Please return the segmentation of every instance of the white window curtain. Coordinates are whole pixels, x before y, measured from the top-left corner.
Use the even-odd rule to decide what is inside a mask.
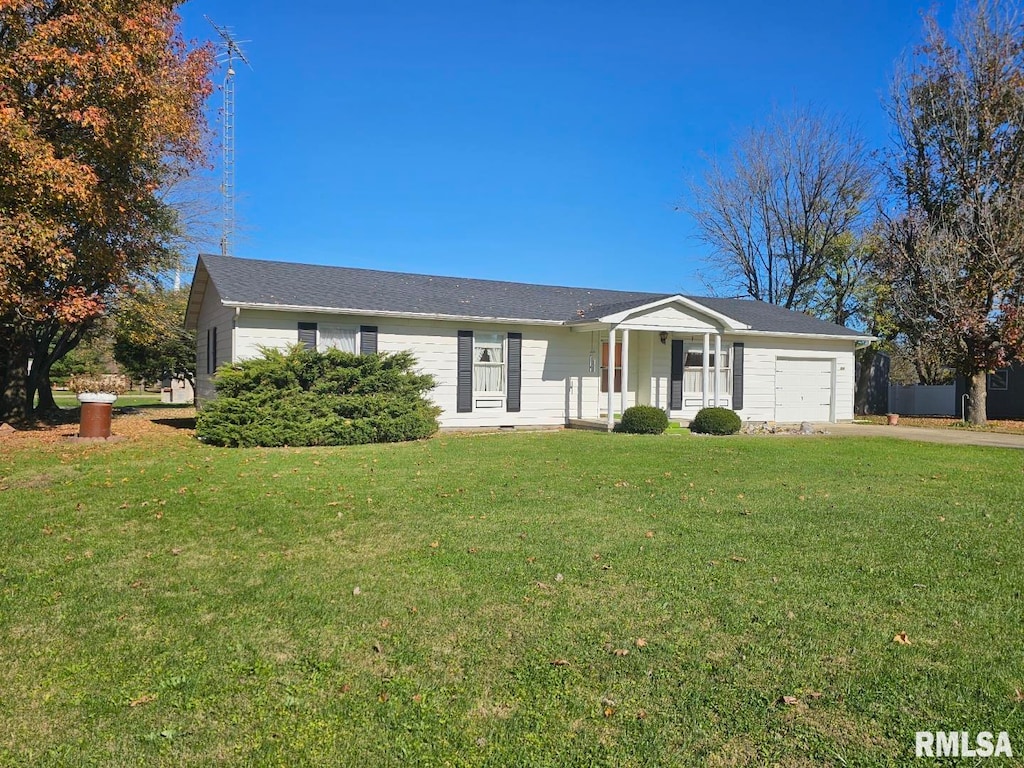
[[[504,334],[490,333],[474,333],[474,391],[480,393],[500,393],[504,391]]]
[[[337,349],[345,352],[356,353],[357,349],[357,330],[353,328],[335,325],[319,324],[318,351],[324,352],[330,349]]]
[[[685,394],[702,394],[703,374],[703,355],[702,346],[692,348],[688,348],[685,357],[683,386]],[[723,348],[719,383],[719,390],[722,395],[732,395],[731,357],[730,350]],[[714,376],[715,356],[713,348],[709,353],[709,396],[714,394]]]

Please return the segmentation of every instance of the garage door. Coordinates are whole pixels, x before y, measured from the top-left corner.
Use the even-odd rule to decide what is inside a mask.
[[[831,421],[832,407],[832,372],[834,360],[829,359],[776,358],[776,421],[781,423],[806,421],[817,422]]]

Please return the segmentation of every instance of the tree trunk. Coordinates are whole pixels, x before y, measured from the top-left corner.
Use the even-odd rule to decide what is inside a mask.
[[[45,371],[41,371],[36,379],[36,392],[38,396],[38,403],[36,407],[37,413],[48,413],[55,412],[60,410],[54,399],[52,391],[52,384],[50,380],[49,366]]]
[[[968,379],[968,392],[969,396],[967,412],[967,420],[973,425],[984,426],[987,422],[987,372],[974,372]]]
[[[4,382],[4,387],[0,394],[0,420],[9,420],[24,423],[28,421],[31,415],[27,394],[28,364],[29,357],[27,349],[20,347],[12,350],[8,353],[6,367],[3,378]]]
[[[859,370],[856,385],[854,409],[854,414],[863,415],[869,413],[870,407],[869,398],[873,374],[873,365],[877,355],[877,351],[872,344],[859,352]]]

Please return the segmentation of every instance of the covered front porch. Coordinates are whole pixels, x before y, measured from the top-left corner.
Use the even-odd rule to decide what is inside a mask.
[[[591,334],[590,372],[598,374],[600,383],[598,397],[589,403],[586,412],[577,413],[578,420],[612,429],[621,413],[633,405],[649,405],[665,410],[670,419],[687,423],[702,407],[717,406],[740,410],[742,406],[743,344],[727,336],[740,329],[735,321],[689,304],[694,304],[678,296],[615,315],[603,317],[598,322],[578,323],[573,330]]]

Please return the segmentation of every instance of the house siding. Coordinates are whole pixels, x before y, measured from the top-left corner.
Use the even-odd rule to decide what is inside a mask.
[[[833,419],[837,421],[853,420],[855,377],[854,345],[852,341],[744,336],[722,335],[721,346],[723,350],[731,349],[734,342],[744,342],[744,403],[738,413],[744,421],[776,421],[776,363],[778,358],[802,358],[834,361]],[[651,404],[661,408],[669,408],[669,396],[671,353],[670,342],[663,346],[658,342],[652,348],[650,374],[645,383],[649,388]],[[684,422],[694,417],[701,406],[691,404],[670,412],[670,417]],[[671,338],[682,339],[689,343],[702,344],[702,336],[675,334]],[[721,393],[722,404],[731,408],[731,396]],[[709,393],[709,405],[713,405],[713,393]]]
[[[434,375],[437,385],[428,397],[444,410],[440,420],[442,428],[521,426],[564,426],[567,412],[574,418],[596,416],[598,373],[587,372],[591,335],[572,332],[568,329],[543,326],[424,320],[255,310],[242,310],[238,318],[236,333],[236,360],[258,356],[262,347],[283,348],[296,343],[298,322],[329,323],[357,328],[361,325],[377,325],[378,352],[412,351],[417,361],[417,371]],[[521,411],[509,412],[504,408],[475,409],[465,413],[457,413],[457,335],[460,330],[506,333],[510,331],[522,332],[521,369]]]
[[[745,345],[744,362],[744,407],[739,413],[744,420],[755,421],[774,421],[776,398],[776,363],[779,358],[821,359],[834,361],[833,419],[837,421],[853,420],[854,409],[855,370],[854,347],[853,342],[812,339],[776,339],[750,336],[741,338],[725,338],[730,344],[734,341],[743,341]]]
[[[217,345],[217,365],[234,360],[234,341],[233,337],[234,309],[223,306],[215,287],[209,282],[204,295],[197,328],[197,353],[196,398],[199,403],[214,396],[213,375],[207,372],[208,368],[208,331],[216,327]]]
[[[418,371],[433,374],[438,384],[428,397],[442,409],[441,426],[449,429],[487,427],[551,427],[564,425],[568,419],[604,419],[608,394],[600,392],[600,343],[607,341],[607,334],[552,326],[393,318],[376,316],[241,309],[236,317],[233,309],[223,307],[212,283],[204,296],[198,329],[197,360],[197,386],[199,401],[213,396],[212,378],[206,374],[206,330],[212,326],[218,329],[219,363],[257,357],[262,346],[282,349],[297,343],[299,322],[338,325],[358,330],[363,325],[376,326],[379,352],[411,351],[416,358]],[[735,340],[745,343],[744,408],[738,412],[745,421],[775,421],[776,361],[781,357],[831,360],[834,374],[833,418],[840,421],[853,419],[855,370],[854,341],[726,335],[721,340],[722,349],[730,349]],[[510,412],[504,408],[475,408],[467,413],[457,412],[457,387],[458,331],[522,333],[521,366],[521,411]],[[627,407],[639,401],[669,409],[671,341],[662,345],[657,332],[632,330],[629,338]],[[688,405],[669,414],[684,423],[695,415],[700,406]],[[694,343],[702,342],[702,334],[689,331],[668,336]],[[621,411],[619,392],[612,397],[615,413]],[[595,356],[595,371],[588,370],[591,351]],[[621,332],[615,335],[621,345]]]

